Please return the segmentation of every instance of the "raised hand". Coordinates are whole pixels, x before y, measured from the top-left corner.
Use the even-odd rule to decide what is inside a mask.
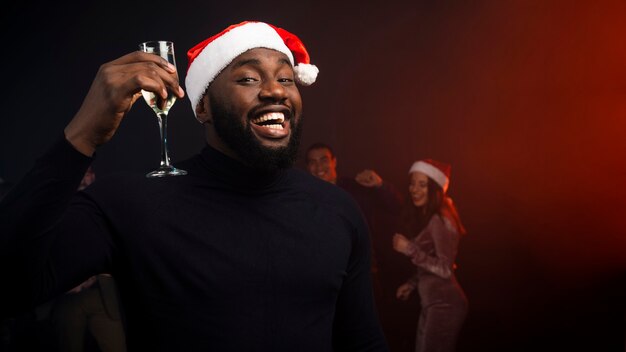
[[[123,119],[137,99],[141,97],[141,89],[157,93],[164,101],[167,97],[168,90],[172,92],[180,99],[185,95],[179,84],[176,68],[161,57],[151,54],[135,51],[110,62],[103,64],[98,71],[86,96],[78,112],[66,127],[65,132],[66,139],[80,152],[88,156],[92,156],[97,147],[109,141],[112,137]]]
[[[366,187],[378,187],[382,186],[383,180],[376,172],[372,170],[367,169],[360,172],[356,175],[355,180],[360,184]]]

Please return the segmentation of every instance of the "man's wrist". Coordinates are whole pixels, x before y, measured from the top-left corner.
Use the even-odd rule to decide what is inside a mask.
[[[96,149],[94,145],[88,142],[84,138],[80,138],[77,134],[73,132],[72,128],[69,126],[65,128],[64,132],[66,140],[79,152],[84,155],[90,157],[94,155]]]

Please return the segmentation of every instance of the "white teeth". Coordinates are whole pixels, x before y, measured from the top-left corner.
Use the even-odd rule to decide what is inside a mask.
[[[284,114],[280,112],[271,112],[263,115],[251,121],[253,123],[258,124],[269,120],[276,121],[277,124],[281,124],[284,123],[285,117],[284,119]],[[274,124],[270,125],[265,127],[273,126]],[[273,128],[275,127],[271,127],[269,128]]]

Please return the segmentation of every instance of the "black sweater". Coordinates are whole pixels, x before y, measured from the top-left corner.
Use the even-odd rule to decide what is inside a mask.
[[[4,280],[1,303],[4,316],[32,307],[67,290],[94,274],[110,271],[117,280],[124,309],[129,351],[386,351],[387,347],[374,312],[369,269],[369,242],[367,225],[352,198],[340,188],[295,169],[285,170],[273,175],[263,175],[207,146],[199,155],[176,165],[190,173],[186,176],[148,179],[142,174],[121,174],[101,177],[83,192],[74,192],[92,159],[79,154],[63,138],[37,161],[36,165],[0,204],[0,259]]]

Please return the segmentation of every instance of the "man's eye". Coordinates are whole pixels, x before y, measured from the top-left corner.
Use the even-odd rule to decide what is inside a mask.
[[[294,81],[294,79],[292,78],[280,78],[277,80],[281,83],[293,83]]]
[[[256,82],[257,80],[256,78],[250,77],[243,77],[245,78],[238,79],[237,82],[242,83],[247,83]]]

